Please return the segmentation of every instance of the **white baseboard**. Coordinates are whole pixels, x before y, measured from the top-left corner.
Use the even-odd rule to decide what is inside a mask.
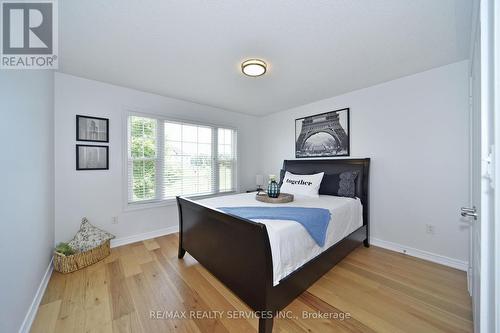
[[[444,256],[421,250],[405,246],[400,244],[382,240],[374,238],[370,238],[370,244],[372,245],[381,247],[386,249],[405,254],[425,260],[436,263],[446,266],[461,270],[467,272],[468,270],[468,262],[451,258]]]
[[[144,233],[115,239],[111,240],[111,248],[116,247],[145,240],[162,236],[178,232],[179,229],[177,225],[152,231]]]
[[[38,288],[34,298],[30,306],[21,326],[18,333],[29,333],[37,312],[42,299],[44,294],[53,271],[52,259],[51,259],[48,266],[46,271]]]

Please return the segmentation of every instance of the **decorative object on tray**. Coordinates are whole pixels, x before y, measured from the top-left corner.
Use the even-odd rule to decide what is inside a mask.
[[[295,120],[295,126],[296,158],[320,157],[343,156],[349,156],[349,143],[350,139],[349,118],[349,108],[346,108],[301,118]]]
[[[103,118],[94,117],[78,115],[76,117],[76,141],[101,142],[109,142],[109,119]]]
[[[76,144],[76,170],[109,170],[109,150],[108,146],[86,145],[80,145]]]
[[[88,266],[101,260],[110,254],[110,241],[114,236],[90,224],[86,218],[83,217],[80,229],[72,240],[68,243],[60,243],[56,248],[54,252],[53,261],[54,269],[59,272],[64,273],[69,273]]]
[[[257,193],[256,196],[256,200],[259,201],[269,203],[284,203],[291,202],[294,200],[294,196],[292,194],[284,193],[280,193],[277,198],[270,197],[266,194],[265,193],[261,194]]]
[[[276,176],[274,175],[269,175],[269,182],[267,190],[267,193],[270,198],[276,198],[279,196],[280,192],[280,188],[276,180]]]

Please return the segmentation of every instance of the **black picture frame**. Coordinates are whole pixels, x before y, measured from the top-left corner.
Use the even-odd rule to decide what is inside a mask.
[[[76,169],[77,171],[88,170],[109,170],[109,148],[108,146],[96,145],[87,145],[77,144],[76,147]],[[80,148],[90,148],[101,149],[105,149],[105,166],[101,167],[82,167],[80,164]]]
[[[109,143],[109,119],[107,118],[102,118],[83,115],[76,115],[76,141],[91,142]],[[82,134],[80,128],[80,123],[85,120],[94,120],[100,122],[104,122],[105,126],[105,137],[104,139],[94,138],[96,139],[85,137],[83,136],[83,132]],[[95,134],[98,136],[98,133]]]
[[[314,158],[337,157],[341,157],[350,156],[350,108],[344,108],[295,119],[295,158]],[[319,133],[325,133],[331,135],[335,144],[336,144],[338,149],[334,150],[329,147],[322,150],[306,150],[305,145],[306,141],[312,136]],[[345,114],[346,118],[346,126],[341,126],[340,117]],[[322,123],[319,127],[317,122],[313,125],[314,120],[320,118],[325,118],[325,121],[319,121]],[[304,131],[304,122],[309,123],[311,128],[308,130]],[[297,132],[300,124],[300,133]]]

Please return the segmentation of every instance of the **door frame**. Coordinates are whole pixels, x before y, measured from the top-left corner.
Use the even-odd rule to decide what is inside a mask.
[[[500,62],[498,58],[500,45],[499,34],[494,32],[499,26],[498,17],[500,4],[493,0],[482,0],[480,4],[481,84],[481,173],[482,177],[481,184],[481,242],[480,259],[481,263],[480,278],[480,311],[479,322],[480,332],[500,332],[499,320],[495,315],[499,309],[499,288],[499,267],[495,264],[500,258],[498,248],[500,208],[496,192],[500,184],[498,178],[494,176],[500,174],[495,162],[495,152],[498,156],[500,129],[498,117],[495,117],[495,110],[498,111],[498,102],[500,102],[500,96],[498,83]]]
[[[493,314],[500,314],[500,264],[498,264],[500,260],[500,195],[497,195],[500,188],[500,163],[497,163],[498,158],[500,158],[500,4],[491,0],[491,5],[494,6],[493,10],[492,20],[490,28],[493,34],[493,62],[494,70],[492,87],[493,95],[493,105],[494,123],[493,127],[494,135],[493,160],[493,172],[495,192],[496,197],[494,206],[495,216],[493,224],[493,262],[496,263],[493,267],[493,298],[492,302],[493,308]],[[493,332],[500,333],[500,316],[496,315],[493,324],[495,328]]]

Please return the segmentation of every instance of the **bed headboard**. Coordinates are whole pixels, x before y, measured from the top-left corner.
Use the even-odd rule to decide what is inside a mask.
[[[284,160],[283,165],[283,170],[298,174],[310,174],[322,172],[326,174],[337,174],[346,171],[358,171],[358,176],[356,179],[356,195],[361,201],[363,205],[363,216],[364,224],[367,224],[368,218],[369,178],[369,172],[370,158],[365,158],[363,159],[328,159],[302,160]]]

